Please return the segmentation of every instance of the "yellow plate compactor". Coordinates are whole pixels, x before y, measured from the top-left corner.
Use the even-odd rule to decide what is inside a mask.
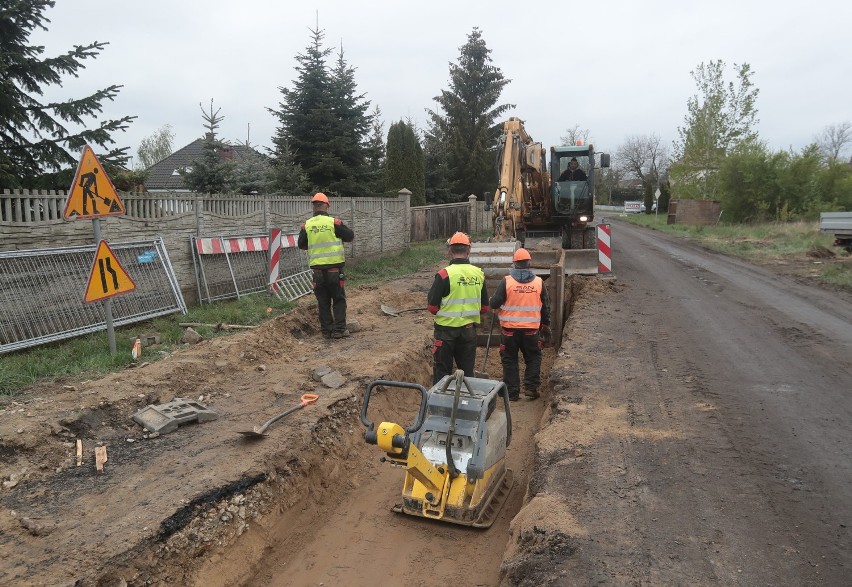
[[[422,385],[395,381],[377,380],[368,385],[362,404],[361,420],[367,429],[364,440],[368,443],[377,445],[388,454],[381,459],[406,470],[402,491],[403,503],[392,508],[396,512],[481,528],[491,527],[513,486],[513,472],[506,467],[506,449],[511,440],[511,417],[508,390],[503,382],[486,379],[464,377],[462,370],[447,376],[427,391]],[[415,422],[406,428],[391,422],[382,422],[377,426],[366,417],[371,396],[378,387],[394,387],[418,390],[421,396],[420,406]],[[502,398],[502,410],[498,408],[498,398]]]

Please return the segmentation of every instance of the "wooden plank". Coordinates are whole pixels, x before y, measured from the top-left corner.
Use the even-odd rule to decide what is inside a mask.
[[[99,446],[95,448],[95,452],[96,470],[99,474],[104,472],[104,464],[108,461],[107,450],[107,446]]]

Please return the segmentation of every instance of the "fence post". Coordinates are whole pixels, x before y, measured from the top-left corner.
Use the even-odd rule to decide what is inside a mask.
[[[201,203],[202,205],[201,195],[197,192],[194,198],[194,203],[196,226],[196,236],[202,236],[201,223],[202,225]]]
[[[385,229],[384,218],[384,198],[380,196],[379,200],[380,206],[380,252],[384,252],[383,242],[384,244],[384,233]]]
[[[411,210],[410,201],[412,192],[405,188],[403,188],[398,191],[398,195],[402,202],[403,206],[403,215],[404,220],[403,229],[404,235],[403,240],[404,248],[410,248],[411,238]]]
[[[350,197],[350,213],[351,221],[350,228],[355,232],[355,217],[354,198]],[[354,259],[356,255],[355,250],[355,239],[352,240],[351,247],[351,254]]]
[[[478,226],[476,222],[476,209],[477,199],[476,195],[472,194],[468,196],[469,204],[469,225],[468,230],[471,235],[478,232]]]

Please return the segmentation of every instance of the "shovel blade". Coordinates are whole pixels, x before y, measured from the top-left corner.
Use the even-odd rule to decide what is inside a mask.
[[[393,316],[399,316],[399,310],[396,309],[392,307],[382,304],[381,307],[382,312],[388,315]]]

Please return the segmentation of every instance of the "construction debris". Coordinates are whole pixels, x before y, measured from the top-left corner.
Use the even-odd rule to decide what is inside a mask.
[[[209,327],[215,330],[249,329],[253,329],[257,327],[256,325],[239,325],[220,323],[216,324],[206,323],[194,323],[179,323],[179,326],[184,327]]]
[[[191,422],[201,423],[218,419],[218,413],[195,401],[176,397],[172,402],[158,405],[149,405],[141,409],[133,416],[133,420],[150,431],[162,434],[170,433],[177,429],[180,424]]]

